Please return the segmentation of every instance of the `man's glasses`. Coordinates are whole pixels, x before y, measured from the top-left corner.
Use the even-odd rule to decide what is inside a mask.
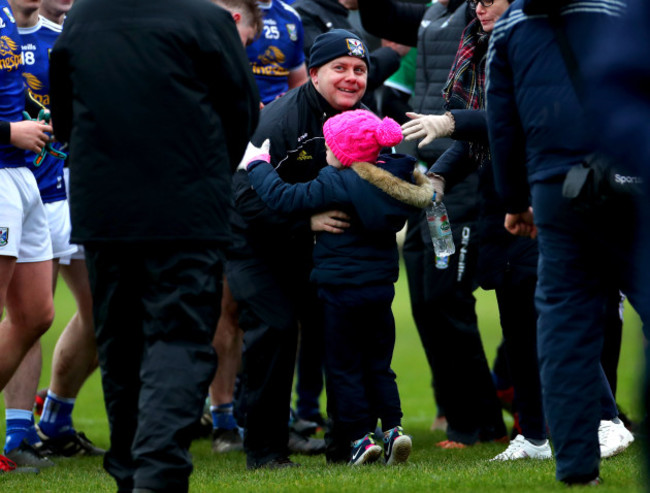
[[[479,3],[484,7],[489,7],[493,5],[494,1],[495,0],[468,0],[468,3],[470,8],[475,10],[477,7]]]

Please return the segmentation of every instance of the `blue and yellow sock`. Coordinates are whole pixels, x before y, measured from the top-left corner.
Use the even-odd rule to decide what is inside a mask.
[[[231,403],[223,404],[216,406],[210,406],[213,422],[213,427],[228,430],[235,429],[237,426],[233,413],[234,406],[232,402]]]
[[[44,404],[39,426],[42,432],[49,437],[56,437],[75,433],[72,421],[72,413],[76,398],[67,398],[61,397],[48,390],[47,397]]]

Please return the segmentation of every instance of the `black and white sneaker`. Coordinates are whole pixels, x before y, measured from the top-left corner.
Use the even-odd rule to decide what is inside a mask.
[[[96,446],[87,438],[83,432],[76,431],[72,434],[64,435],[57,437],[50,437],[44,434],[37,425],[36,430],[42,442],[36,448],[41,455],[46,456],[61,456],[65,457],[82,456],[103,456],[106,451]]]
[[[236,451],[243,451],[243,442],[239,428],[236,428],[228,430],[221,428],[214,428],[212,432],[212,451],[216,453],[226,453]]]
[[[293,430],[289,431],[288,447],[291,453],[295,454],[310,455],[314,455],[325,454],[326,446],[324,439],[308,437],[306,437]]]
[[[19,446],[6,453],[6,457],[15,463],[19,467],[35,467],[41,469],[50,467],[56,464],[48,458],[44,456],[33,446],[28,443],[27,440],[23,439]]]

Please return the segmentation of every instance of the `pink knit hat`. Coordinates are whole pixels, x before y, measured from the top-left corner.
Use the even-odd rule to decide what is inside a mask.
[[[354,110],[343,112],[327,120],[324,125],[323,130],[326,143],[340,162],[345,166],[349,166],[356,162],[364,162],[375,163],[382,148],[397,145],[402,141],[402,134],[400,125],[394,120],[387,117],[382,120],[368,110]]]

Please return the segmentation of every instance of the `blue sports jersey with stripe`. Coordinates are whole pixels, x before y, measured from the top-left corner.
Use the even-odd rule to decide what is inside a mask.
[[[0,0],[0,120],[15,122],[23,120],[22,112],[25,104],[22,70],[21,42],[13,14],[7,0]],[[25,152],[9,144],[0,144],[0,168],[25,166]]]
[[[50,104],[49,88],[49,54],[57,38],[61,32],[61,26],[40,16],[38,22],[34,27],[18,29],[22,42],[23,60],[24,64],[23,75],[25,84],[35,99],[48,109]],[[32,170],[37,181],[42,199],[44,203],[53,202],[65,199],[66,195],[63,171],[64,161],[48,154],[39,167],[34,166],[33,161],[36,155],[31,152],[26,152],[27,166]],[[61,148],[60,143],[54,143],[53,146],[56,150]]]

